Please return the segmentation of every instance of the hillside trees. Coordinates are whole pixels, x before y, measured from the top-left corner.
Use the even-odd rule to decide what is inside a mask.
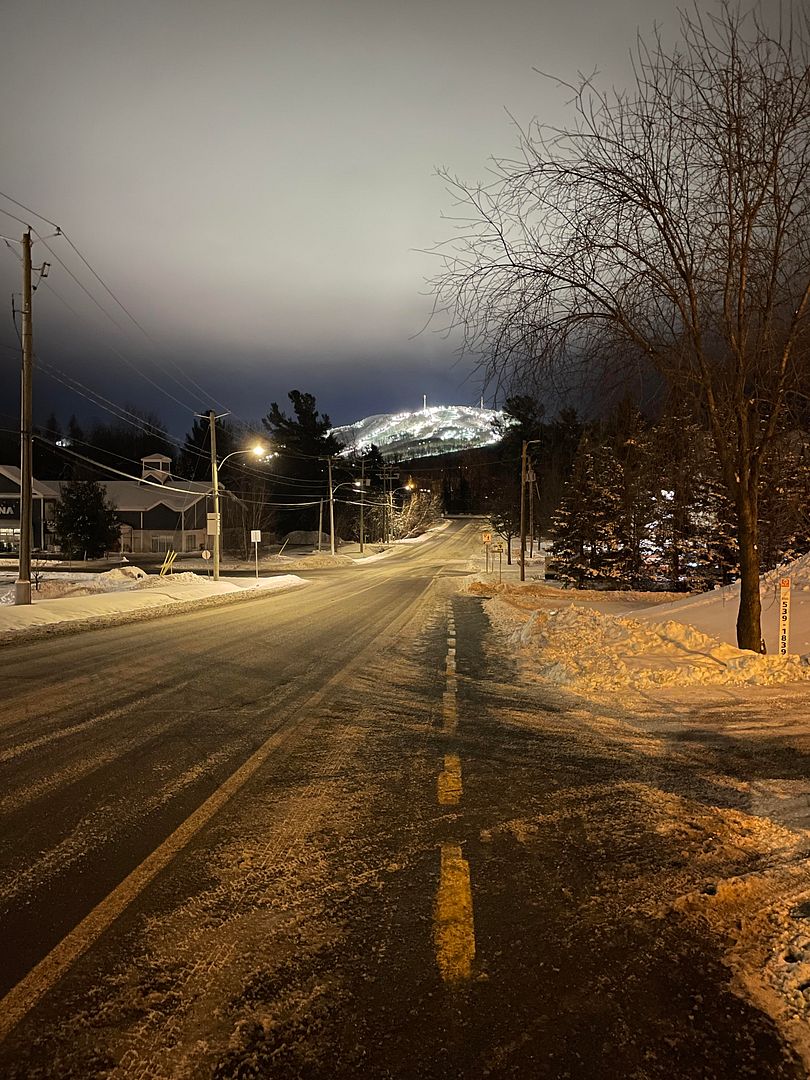
[[[658,37],[637,46],[634,84],[627,93],[600,92],[589,78],[571,88],[578,116],[566,130],[546,131],[537,123],[521,134],[521,159],[495,162],[496,180],[478,188],[446,177],[455,186],[467,225],[449,246],[445,270],[436,283],[440,306],[466,331],[466,344],[486,356],[492,374],[516,373],[550,380],[575,367],[593,384],[621,363],[656,374],[708,428],[733,516],[742,578],[736,637],[741,648],[760,648],[759,505],[764,465],[790,395],[801,393],[810,360],[810,69],[807,20],[797,10],[775,33],[726,4],[716,16],[682,15],[680,43],[670,48]]]

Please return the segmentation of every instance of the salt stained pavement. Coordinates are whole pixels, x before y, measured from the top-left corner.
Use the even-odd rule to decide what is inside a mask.
[[[611,754],[624,766],[596,792],[577,783],[570,788],[572,808],[587,836],[614,829],[606,841],[621,854],[623,839],[637,860],[643,838],[652,831],[671,852],[670,862],[650,868],[621,866],[615,884],[606,879],[601,887],[604,901],[645,920],[683,920],[701,933],[709,931],[730,973],[730,988],[768,1015],[810,1072],[810,554],[762,577],[763,629],[768,655],[738,650],[734,644],[739,585],[694,596],[570,591],[539,583],[497,585],[480,577],[470,582],[469,591],[490,597],[483,603],[501,647],[512,653],[525,680],[540,684],[539,702],[549,698],[564,707],[555,717],[555,736],[568,725],[573,753]],[[790,656],[777,656],[778,590],[781,577],[791,578]],[[548,731],[549,714],[540,708],[534,717],[507,716],[506,720]],[[596,794],[614,809],[608,824],[594,819],[590,806]]]

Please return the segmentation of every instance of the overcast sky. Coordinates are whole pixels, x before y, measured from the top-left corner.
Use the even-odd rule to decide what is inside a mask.
[[[190,426],[192,413],[213,404],[244,418],[261,416],[292,387],[312,392],[336,423],[421,404],[423,392],[434,403],[475,403],[481,386],[435,328],[419,334],[432,305],[424,283],[434,266],[423,250],[449,236],[452,205],[435,168],[444,165],[468,179],[484,178],[489,155],[511,152],[516,140],[508,117],[561,121],[565,96],[532,68],[571,77],[598,67],[606,81],[625,85],[636,29],[677,27],[676,3],[665,0],[587,3],[583,0],[431,0],[262,0],[53,0],[6,0],[2,7],[2,190],[60,225],[150,337],[135,328],[61,238],[46,241],[126,333],[106,318],[40,243],[33,259],[54,264],[35,297],[35,345],[42,360],[119,405],[133,404],[161,415],[180,435]],[[0,321],[4,422],[17,411],[15,339],[7,298]],[[53,405],[64,416],[100,412],[42,372],[37,377],[37,415]],[[19,288],[19,258],[4,246],[0,250],[0,275],[5,298]],[[52,228],[0,198],[0,206],[28,221],[47,237]],[[18,238],[22,225],[0,214],[0,232]]]

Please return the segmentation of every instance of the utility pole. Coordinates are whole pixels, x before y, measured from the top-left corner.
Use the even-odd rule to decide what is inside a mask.
[[[323,509],[323,497],[319,501],[319,511],[318,534],[318,553],[320,554],[322,545],[321,536],[322,538]]]
[[[334,495],[332,479],[332,461],[331,457],[327,457],[328,473],[329,495],[330,523],[330,550],[332,555],[335,556],[335,540],[334,517]]]
[[[364,503],[365,481],[365,473],[364,471],[365,461],[364,457],[361,457],[361,476],[360,499],[360,521],[359,525],[360,547],[360,553],[364,554]]]
[[[530,558],[533,558],[534,552],[534,498],[535,476],[533,467],[530,462],[528,465],[528,474],[527,479],[529,487],[529,552]]]
[[[539,438],[530,440],[523,440],[522,444],[521,461],[520,513],[520,582],[525,580],[526,521],[526,500],[525,496],[528,470],[529,466],[527,456],[528,447],[541,441]]]
[[[525,581],[525,551],[526,533],[525,496],[527,465],[527,441],[523,440],[522,444],[521,461],[520,506],[520,582]]]
[[[220,511],[218,471],[216,452],[216,414],[214,410],[209,410],[210,442],[214,524],[213,561],[213,580],[219,580],[220,572]]]
[[[33,373],[31,233],[29,228],[22,236],[23,276],[21,402],[20,427],[20,533],[18,577],[15,583],[15,605],[31,605],[31,563],[33,480],[32,457],[32,395]]]

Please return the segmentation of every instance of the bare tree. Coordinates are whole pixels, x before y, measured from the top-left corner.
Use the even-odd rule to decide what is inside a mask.
[[[550,130],[536,123],[520,134],[520,160],[495,160],[491,184],[473,187],[446,176],[464,208],[458,235],[444,248],[445,268],[436,280],[437,305],[464,329],[466,347],[482,354],[491,376],[501,379],[505,372],[548,377],[577,369],[594,381],[622,364],[656,373],[707,424],[716,448],[725,488],[735,511],[742,579],[736,636],[741,647],[758,650],[761,642],[759,582],[758,501],[762,465],[783,413],[808,374],[808,320],[810,301],[810,73],[806,18],[771,32],[758,18],[726,5],[717,17],[681,15],[681,43],[670,48],[658,37],[635,48],[635,83],[627,93],[600,92],[589,78],[572,87],[576,121],[566,130]]]

